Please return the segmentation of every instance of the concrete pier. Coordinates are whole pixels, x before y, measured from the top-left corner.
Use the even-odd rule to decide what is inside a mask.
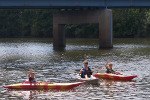
[[[53,24],[53,46],[54,50],[64,50],[64,49],[66,45],[65,32],[64,24]]]
[[[99,48],[112,48],[113,46],[113,34],[112,14],[112,10],[108,9],[101,9],[97,10],[94,10],[72,11],[56,12],[58,13],[53,14],[53,46],[54,50],[63,50],[65,47],[66,46],[65,33],[64,25],[67,24],[99,24]]]

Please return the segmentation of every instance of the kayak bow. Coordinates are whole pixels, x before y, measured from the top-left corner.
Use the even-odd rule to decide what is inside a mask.
[[[4,88],[13,89],[71,89],[80,85],[86,82],[81,82],[67,83],[49,83],[45,82],[37,83],[31,83],[28,81],[27,81],[23,83],[13,84],[5,86],[4,87]]]

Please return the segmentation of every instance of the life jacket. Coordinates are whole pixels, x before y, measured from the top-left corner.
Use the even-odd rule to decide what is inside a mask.
[[[115,73],[114,69],[109,67],[108,65],[107,68],[106,73],[110,73],[115,74]]]
[[[83,68],[84,72],[81,73],[81,78],[85,78],[84,74],[85,76],[85,70],[86,72],[84,65]],[[88,69],[90,69],[89,66]]]
[[[30,83],[36,83],[36,82],[35,78],[31,77],[29,79]]]
[[[85,67],[83,66],[84,73],[83,71],[81,74],[81,78],[85,78],[84,74],[85,75]]]

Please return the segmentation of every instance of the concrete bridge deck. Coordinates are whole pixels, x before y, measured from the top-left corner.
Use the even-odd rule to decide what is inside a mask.
[[[95,8],[93,7],[100,8],[111,8],[120,7],[118,8],[125,7],[150,7],[150,0],[0,0],[0,8],[79,8],[88,7]]]

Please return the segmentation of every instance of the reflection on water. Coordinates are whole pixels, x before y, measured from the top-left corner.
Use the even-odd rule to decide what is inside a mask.
[[[136,82],[123,82],[108,80],[104,80],[101,82],[101,86],[102,90],[103,91],[106,98],[118,99],[118,100],[123,98],[121,97],[128,97],[128,100],[134,93],[135,90],[136,92]],[[133,98],[135,99],[139,97],[136,97],[137,95]]]
[[[29,100],[36,99],[64,99],[64,98],[69,100],[70,99],[74,98],[87,99],[98,99],[102,98],[109,99],[122,99],[122,97],[127,97],[129,98],[133,96],[138,96],[133,92],[137,91],[136,88],[136,82],[133,81],[129,82],[110,81],[108,80],[101,80],[101,84],[100,86],[98,85],[93,86],[91,85],[86,85],[80,86],[74,89],[70,90],[7,90],[6,89],[5,94],[9,95],[8,98],[9,99],[13,97],[14,98],[23,97],[23,99],[31,99]],[[134,97],[134,99],[138,98],[139,97]],[[130,94],[131,93],[133,94]]]
[[[30,100],[45,99],[57,99],[55,100],[60,99],[66,98],[69,99],[70,97],[67,96],[74,94],[75,95],[70,98],[74,97],[80,94],[81,92],[82,91],[68,90],[60,90],[62,91],[56,90],[9,90],[5,92],[8,96],[9,95],[7,99],[22,97],[22,99],[26,100]]]
[[[53,51],[52,43],[52,39],[43,39],[0,39],[0,99],[28,99],[32,100],[39,99],[54,99],[58,100],[63,99],[80,99],[84,100],[95,99],[99,99],[103,100],[110,99],[120,100],[121,99],[126,100],[130,99],[139,100],[149,100],[150,98],[150,59],[149,61],[150,55],[150,39],[114,39],[114,49],[98,50],[98,39],[68,39],[67,42],[66,50],[59,52]],[[3,88],[4,85],[12,84],[17,83],[21,83],[27,80],[27,76],[31,67],[36,75],[36,79],[40,81],[49,82],[75,82],[76,80],[75,76],[78,72],[82,66],[83,62],[86,58],[89,62],[89,66],[93,69],[98,68],[102,70],[106,70],[104,66],[108,58],[112,62],[115,70],[120,72],[126,75],[138,75],[138,77],[128,82],[111,81],[105,80],[100,80],[100,85],[88,85],[84,84],[71,90],[60,91],[56,90],[33,90],[29,91],[25,90],[8,90]]]

